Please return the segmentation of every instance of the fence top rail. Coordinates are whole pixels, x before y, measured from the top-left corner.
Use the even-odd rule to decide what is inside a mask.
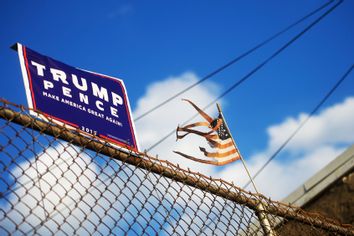
[[[27,128],[33,129],[41,133],[52,136],[56,139],[60,139],[70,143],[110,157],[120,161],[168,178],[174,181],[190,186],[226,199],[236,203],[244,205],[257,212],[260,202],[264,207],[263,212],[289,220],[293,220],[325,230],[346,235],[354,235],[354,226],[340,223],[334,220],[317,213],[307,212],[298,207],[271,200],[261,194],[257,194],[246,191],[222,179],[218,179],[206,176],[200,173],[194,172],[189,169],[185,169],[168,161],[153,157],[145,152],[133,152],[126,149],[113,146],[109,141],[84,133],[80,130],[76,130],[70,129],[64,125],[58,124],[50,118],[37,111],[38,117],[29,115],[29,109],[24,106],[15,104],[0,98],[0,117],[8,122],[18,124]]]

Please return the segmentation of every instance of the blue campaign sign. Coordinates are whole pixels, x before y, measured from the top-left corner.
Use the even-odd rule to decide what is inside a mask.
[[[20,44],[17,44],[18,51],[29,107],[35,111],[39,111],[45,115],[55,120],[75,128],[111,141],[120,146],[134,151],[138,151],[138,144],[136,136],[127,93],[123,81],[117,78],[112,77],[76,68],[65,64],[49,57],[40,54]]]

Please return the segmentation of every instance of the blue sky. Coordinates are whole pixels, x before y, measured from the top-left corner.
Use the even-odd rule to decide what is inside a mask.
[[[26,105],[26,97],[17,54],[9,48],[14,42],[19,42],[34,50],[73,66],[121,78],[125,83],[134,115],[139,115],[152,106],[196,81],[326,2],[314,0],[283,1],[279,0],[259,1],[146,1],[11,1],[3,0],[0,4],[0,27],[1,31],[0,50],[0,96],[15,103]],[[269,157],[299,125],[354,61],[354,1],[346,0],[333,12],[248,80],[221,100],[226,119],[242,153],[246,159],[252,173],[256,172]],[[354,74],[352,73],[297,136],[256,180],[260,192],[278,201],[354,143]],[[183,96],[191,99],[203,107],[273,53],[310,23],[316,15],[250,56],[220,73]],[[189,154],[199,155],[198,146],[207,145],[196,137],[176,143],[175,137],[171,137],[150,153],[207,175],[231,181],[242,187],[248,179],[239,161],[224,167],[209,166],[184,160],[171,152],[176,149]],[[179,99],[135,123],[142,148],[147,148],[184,121],[193,114],[194,110]],[[56,157],[50,153],[61,150],[62,146],[58,145],[48,149],[48,153],[42,155],[45,163]],[[84,154],[79,161],[71,164],[76,171],[82,170],[75,165],[83,165],[90,160]],[[45,177],[50,184],[54,177],[61,179],[61,172],[52,171],[53,176]],[[82,198],[90,196],[79,186],[78,191]],[[90,169],[99,171],[99,163],[90,163]],[[70,150],[60,157],[65,160],[70,156]],[[17,173],[21,170],[20,166],[7,171]],[[208,113],[217,114],[214,106]],[[83,186],[91,186],[91,178]],[[28,176],[37,172],[32,168]],[[87,176],[94,178],[94,172]]]
[[[8,48],[15,42],[19,42],[41,53],[52,57],[74,66],[121,78],[125,81],[133,111],[138,110],[138,101],[146,96],[148,87],[170,78],[180,78],[187,72],[199,79],[324,3],[325,1],[273,1],[104,1],[60,1],[56,2],[42,1],[29,2],[2,1],[0,9],[0,26],[2,34],[0,45],[0,61],[1,65],[0,96],[17,104],[26,104],[25,94],[17,54]],[[290,117],[297,117],[302,113],[309,113],[317,103],[354,61],[354,28],[353,1],[345,1],[338,8],[306,34],[248,80],[223,99],[224,112],[240,148],[246,159],[261,152],[269,146],[269,126],[280,124]],[[307,25],[309,20],[297,27],[249,57],[212,78],[204,89],[210,88],[214,97],[224,90],[247,73]],[[354,96],[354,79],[352,74],[328,101],[323,109],[343,102],[346,98]],[[178,87],[168,86],[163,88],[169,95],[178,92]],[[142,144],[146,143],[143,133],[139,134]],[[346,147],[351,143],[347,141],[342,145]],[[161,137],[165,133],[157,133]],[[164,154],[172,153],[160,151]],[[159,129],[158,125],[154,129]]]

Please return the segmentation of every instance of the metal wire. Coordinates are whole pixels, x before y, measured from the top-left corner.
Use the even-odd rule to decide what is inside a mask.
[[[290,227],[294,227],[301,232],[308,232],[317,235],[354,235],[354,227],[346,226],[318,214],[305,212],[298,208],[269,200],[263,196],[247,192],[225,181],[211,178],[188,170],[184,170],[166,161],[160,160],[143,153],[134,153],[112,146],[108,142],[91,137],[85,136],[78,131],[69,130],[64,127],[40,120],[28,115],[28,110],[2,100],[0,106],[0,171],[0,235],[156,235],[263,235],[262,223],[259,219],[260,210],[256,207],[260,202],[266,207],[262,212],[267,215],[273,229],[281,235],[287,233]]]
[[[179,96],[183,94],[191,89],[207,80],[223,71],[241,60],[257,50],[262,47],[269,43],[280,36],[296,26],[309,18],[320,11],[325,8],[329,5],[335,1],[331,0],[324,4],[307,14],[291,24],[276,33],[270,37],[259,43],[255,46],[237,56],[223,65],[214,70],[196,82],[168,98],[160,103],[149,109],[134,119],[135,123],[136,122],[168,103]]]
[[[209,104],[201,109],[205,111],[208,108],[212,106],[222,98],[227,95],[246,81],[252,78],[253,75],[260,70],[278,56],[295,42],[301,38],[304,34],[310,30],[333,11],[341,4],[343,3],[343,0],[339,0],[322,14],[317,18],[309,24],[297,34],[275,51],[269,56],[267,57],[260,63],[244,76],[234,83],[228,88],[225,90],[213,100]],[[173,129],[172,131],[156,142],[147,149],[149,151],[153,149],[159,145],[176,132]],[[193,119],[197,114],[195,115],[182,124],[184,124]]]

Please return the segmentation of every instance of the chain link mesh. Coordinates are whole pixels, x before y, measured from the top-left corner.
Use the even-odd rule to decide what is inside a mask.
[[[269,200],[263,196],[250,193],[220,179],[213,179],[147,155],[146,153],[132,153],[113,146],[109,143],[53,123],[28,115],[28,109],[1,100],[0,118],[0,235],[122,235],[126,234],[133,235],[263,235],[268,233],[262,218],[266,217],[274,234],[281,235],[354,235],[354,228],[349,225],[344,225],[320,215],[306,212],[298,208]]]

